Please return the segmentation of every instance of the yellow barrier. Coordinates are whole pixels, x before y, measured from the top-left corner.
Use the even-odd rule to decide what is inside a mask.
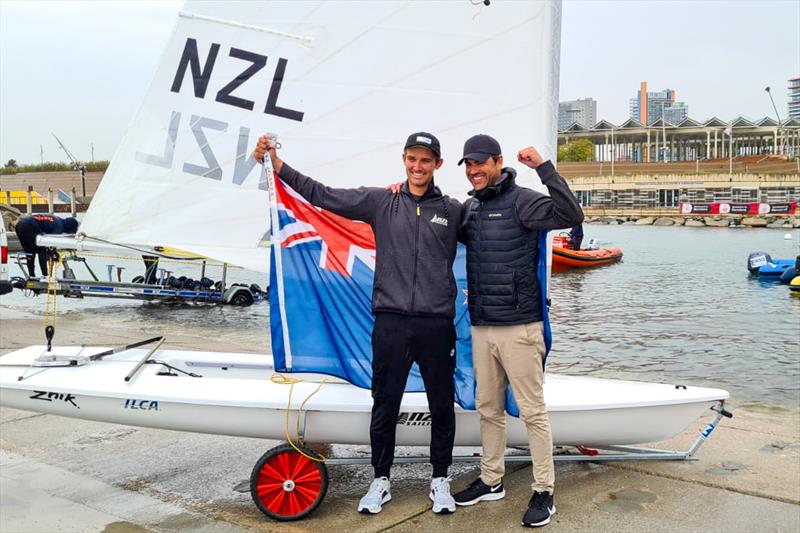
[[[25,205],[27,202],[27,191],[3,191],[0,195],[0,204],[7,205],[9,200],[11,205]],[[31,204],[48,204],[47,198],[32,190],[31,195]]]

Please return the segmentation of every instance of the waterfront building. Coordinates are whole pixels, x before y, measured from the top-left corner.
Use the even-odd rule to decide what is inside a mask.
[[[558,126],[559,130],[566,129],[570,126],[576,123],[584,127],[590,127],[596,123],[597,119],[597,102],[592,98],[586,98],[571,101],[559,102],[558,117]]]
[[[630,118],[645,126],[655,125],[663,116],[669,124],[678,124],[688,116],[688,104],[676,101],[676,92],[671,89],[666,89],[656,92],[647,92],[647,81],[642,81],[636,97],[630,100]]]
[[[800,77],[788,79],[789,83],[788,89],[789,89],[787,106],[788,110],[788,119],[796,119],[800,120]]]
[[[700,122],[687,116],[677,124],[660,119],[648,126],[632,118],[618,126],[606,120],[599,120],[591,129],[575,124],[557,134],[559,144],[587,138],[595,145],[595,160],[600,162],[621,161],[648,163],[659,161],[675,162],[717,159],[728,159],[732,152],[733,157],[764,155],[787,155],[800,153],[800,119],[791,118],[779,125],[775,119],[767,117],[754,121],[740,116],[727,121],[716,117]],[[731,125],[731,140],[724,131]]]

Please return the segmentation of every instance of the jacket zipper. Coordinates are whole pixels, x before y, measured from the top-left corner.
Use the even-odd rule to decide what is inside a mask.
[[[418,201],[416,204],[416,222],[415,226],[414,259],[412,289],[412,294],[411,311],[414,312],[415,306],[416,287],[417,275],[418,247],[419,222],[421,214],[420,205]]]
[[[478,224],[477,234],[478,238],[476,239],[479,243],[482,230],[482,202],[478,200],[478,217],[477,226]],[[477,291],[476,298],[476,308],[479,324],[482,319],[482,308],[480,291]],[[477,289],[480,284],[478,280],[481,280],[481,264],[479,260],[477,262],[477,268],[476,281],[475,285]],[[482,250],[478,251],[482,253]]]

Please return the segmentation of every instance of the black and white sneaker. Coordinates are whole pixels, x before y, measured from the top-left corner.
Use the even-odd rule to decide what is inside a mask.
[[[529,502],[529,506],[522,519],[522,525],[528,527],[538,527],[543,526],[549,523],[552,515],[556,514],[556,509],[553,496],[548,491],[543,492],[534,492]]]
[[[455,503],[460,506],[468,506],[473,505],[481,501],[494,501],[504,498],[505,492],[502,481],[493,486],[488,486],[479,478],[474,481],[465,489],[459,492],[454,495]]]

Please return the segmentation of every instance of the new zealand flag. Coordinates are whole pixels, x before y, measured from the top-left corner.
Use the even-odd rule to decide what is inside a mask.
[[[339,377],[361,388],[371,388],[371,334],[375,318],[370,311],[375,264],[375,242],[371,227],[366,223],[349,220],[325,210],[314,207],[275,176],[274,183],[275,201],[271,210],[272,223],[271,227],[270,324],[275,370],[282,372],[315,372]],[[475,409],[475,381],[473,372],[469,316],[467,306],[466,249],[460,244],[453,269],[458,287],[455,323],[457,334],[456,401],[466,409]],[[406,385],[406,392],[424,392],[424,385],[415,363]],[[518,412],[509,388],[507,394],[507,410],[515,416]],[[546,280],[546,257],[542,252],[539,267],[540,280]],[[548,351],[550,344],[550,329],[545,308],[545,335]],[[545,250],[545,233],[540,233],[540,249]]]

